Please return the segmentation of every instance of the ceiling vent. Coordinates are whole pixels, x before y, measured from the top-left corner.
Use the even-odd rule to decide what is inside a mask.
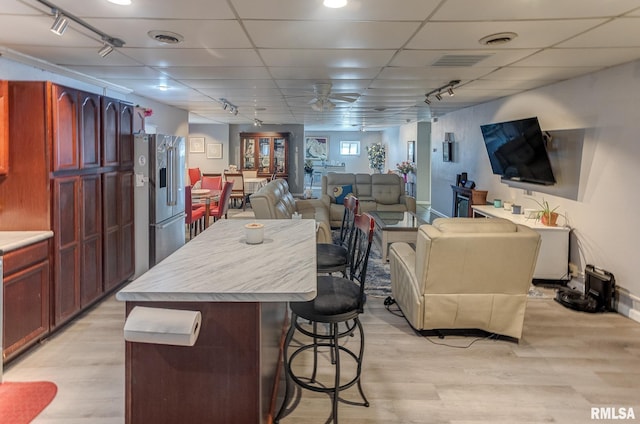
[[[510,32],[505,32],[489,35],[480,39],[479,43],[484,45],[491,46],[499,45],[508,43],[514,39],[518,36],[516,33]]]
[[[439,67],[469,67],[473,66],[479,62],[491,56],[491,54],[483,54],[481,55],[445,55],[440,58],[432,64],[432,66]]]
[[[185,38],[180,34],[168,31],[153,30],[148,32],[148,36],[153,39],[161,43],[166,44],[177,44],[181,43]]]

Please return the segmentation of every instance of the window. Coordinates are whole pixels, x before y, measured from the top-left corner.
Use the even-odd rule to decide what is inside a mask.
[[[358,141],[341,141],[340,144],[340,154],[343,155],[348,155],[359,156],[360,154],[360,142]]]

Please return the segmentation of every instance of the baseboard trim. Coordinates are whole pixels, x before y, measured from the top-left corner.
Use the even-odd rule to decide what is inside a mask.
[[[446,218],[450,217],[432,208],[429,208],[430,215],[431,214],[435,215],[438,217]]]
[[[634,295],[630,293],[624,288],[618,286],[616,287],[615,306],[616,312],[639,323],[640,323],[640,299]],[[574,277],[569,281],[568,286],[584,293],[585,287],[584,282],[581,277],[577,278]]]

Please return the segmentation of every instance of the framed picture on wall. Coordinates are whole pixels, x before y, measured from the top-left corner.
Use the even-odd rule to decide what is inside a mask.
[[[203,137],[193,137],[189,139],[189,152],[192,153],[204,153],[205,151],[205,138]]]
[[[415,162],[415,141],[408,141],[407,144],[407,161],[410,162]]]
[[[220,159],[222,158],[222,154],[223,146],[221,143],[207,143],[206,148],[206,157],[209,158],[216,159]]]
[[[315,160],[327,160],[328,156],[328,137],[305,137],[304,154],[304,159]]]

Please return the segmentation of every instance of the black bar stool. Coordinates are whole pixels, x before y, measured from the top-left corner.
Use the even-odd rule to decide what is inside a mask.
[[[293,384],[312,391],[332,394],[332,421],[338,424],[338,401],[368,407],[369,403],[363,391],[361,384],[362,363],[365,343],[363,329],[359,317],[363,310],[366,299],[364,289],[368,260],[374,233],[374,221],[368,214],[355,216],[354,231],[349,250],[350,257],[349,278],[326,275],[318,277],[317,295],[315,299],[307,302],[293,302],[289,305],[292,311],[291,322],[284,344],[285,399],[273,423],[277,424],[284,417],[293,394]],[[318,348],[328,348],[330,352],[330,362],[334,369],[333,383],[325,384],[317,380]],[[313,364],[310,378],[292,372],[292,365],[301,354],[311,350],[313,354]],[[355,360],[355,372],[347,382],[341,384],[341,360],[345,359],[345,354],[347,360]],[[356,384],[363,401],[358,403],[340,399],[340,393]],[[296,331],[311,338],[310,343],[298,347],[289,355],[292,340]],[[360,341],[357,350],[352,350],[338,342],[345,337],[356,336],[356,331]],[[329,331],[318,332],[318,323],[323,330],[328,327]],[[346,328],[340,329],[341,324]]]
[[[336,272],[342,272],[343,276],[347,277],[347,269],[349,260],[348,249],[348,245],[354,229],[354,223],[358,208],[359,203],[356,197],[353,196],[344,198],[344,212],[341,226],[340,237],[338,244],[328,243],[321,243],[317,244],[317,272],[321,274],[330,274]]]

